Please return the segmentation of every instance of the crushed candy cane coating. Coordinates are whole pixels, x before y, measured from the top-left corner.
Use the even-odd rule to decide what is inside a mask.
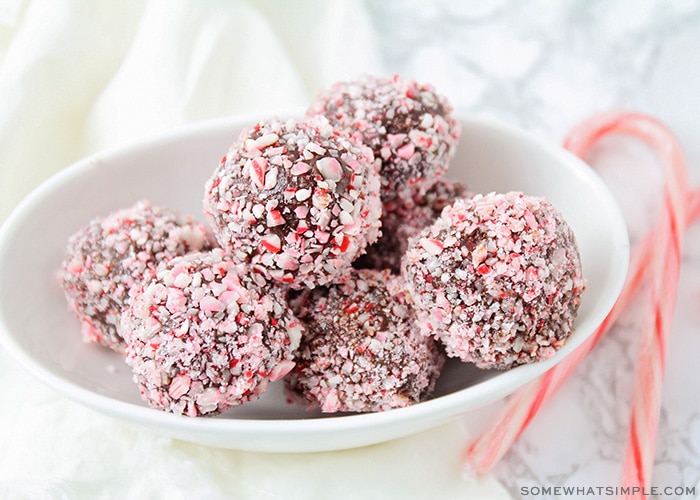
[[[332,124],[357,141],[370,147],[380,164],[382,190],[381,195],[384,202],[397,197],[410,198],[415,191],[425,187],[444,174],[455,152],[460,133],[460,124],[452,115],[453,109],[445,97],[436,93],[432,86],[395,76],[391,78],[365,76],[356,80],[338,82],[321,92],[318,98],[310,107],[307,115],[325,115]]]
[[[547,201],[518,192],[492,193],[458,201],[446,208],[438,219],[413,240],[402,262],[402,271],[425,334],[433,335],[443,343],[447,354],[483,368],[503,369],[552,357],[571,334],[585,284],[582,274],[580,258],[574,234],[559,212]]]
[[[409,199],[398,198],[384,204],[382,218],[382,235],[378,241],[368,247],[366,253],[358,258],[353,264],[357,268],[388,269],[397,275],[400,271],[400,262],[408,247],[410,239],[414,237],[437,218],[445,207],[460,198],[469,198],[475,194],[461,184],[443,177],[439,179],[424,192],[417,192]]]
[[[97,342],[120,352],[124,350],[124,342],[119,330],[119,318],[122,310],[129,302],[129,291],[132,286],[151,276],[160,262],[191,252],[212,248],[215,244],[213,237],[206,227],[192,218],[165,207],[153,207],[150,201],[142,200],[132,206],[93,220],[69,238],[65,257],[60,270],[60,280],[69,305],[81,322],[83,339],[87,342]]]
[[[172,413],[190,416],[215,415],[229,408],[258,398],[271,381],[280,379],[294,366],[293,354],[305,329],[296,318],[278,290],[247,271],[244,266],[229,261],[221,248],[210,252],[189,254],[169,261],[159,267],[155,277],[134,290],[131,304],[122,315],[121,326],[126,342],[126,362],[131,367],[143,399],[152,406]]]
[[[190,417],[211,416],[259,398],[271,382],[283,379],[286,399],[326,412],[375,412],[408,406],[430,398],[447,355],[486,369],[504,369],[552,357],[571,335],[585,285],[575,235],[559,212],[548,201],[518,192],[477,194],[444,176],[456,150],[461,131],[450,103],[431,86],[406,79],[368,76],[335,84],[321,92],[302,120],[270,118],[241,132],[204,186],[203,211],[210,228],[191,218],[145,200],[90,223],[71,237],[59,275],[70,307],[81,321],[83,340],[103,344],[123,354],[144,401],[156,409]]]
[[[392,276],[388,271],[356,270],[342,283],[309,291],[301,302],[299,315],[306,323],[309,333],[302,339],[296,366],[285,379],[287,392],[291,400],[304,402],[312,407],[320,407],[323,412],[363,412],[382,411],[414,404],[430,395],[445,359],[434,339],[420,334],[415,315],[406,301],[403,281],[400,276]]]
[[[293,288],[312,287],[338,280],[348,273],[353,260],[365,251],[366,246],[376,241],[380,234],[381,201],[379,197],[379,178],[370,149],[355,143],[337,133],[324,117],[317,117],[303,121],[290,120],[283,122],[274,119],[259,123],[241,135],[205,185],[204,211],[220,244],[230,252],[235,260],[249,264],[254,271]]]

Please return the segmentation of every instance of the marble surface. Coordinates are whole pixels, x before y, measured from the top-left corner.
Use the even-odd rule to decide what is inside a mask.
[[[694,2],[636,1],[592,2],[527,1],[487,2],[376,2],[371,10],[381,29],[380,46],[397,71],[429,80],[452,97],[454,104],[475,114],[511,122],[551,140],[560,140],[576,122],[598,111],[623,108],[643,111],[662,120],[679,137],[688,158],[691,186],[698,186],[700,167],[700,105],[696,95],[700,77],[700,3]],[[618,485],[626,441],[638,338],[645,310],[642,299],[636,301],[537,418],[494,471],[513,498],[527,498],[533,487],[550,486],[598,487]],[[673,336],[670,344],[652,485],[695,488],[695,495],[700,496],[700,390],[695,358],[700,348],[700,307],[700,225],[693,226],[687,235]],[[587,160],[597,168],[615,194],[627,220],[632,241],[636,241],[654,220],[661,181],[656,160],[646,149],[630,140],[603,140]],[[465,423],[473,431],[498,411],[500,403],[466,418]]]
[[[482,0],[351,0],[294,2],[294,13],[284,1],[212,3],[191,14],[180,2],[122,2],[121,10],[92,3],[0,1],[0,108],[0,177],[2,216],[32,187],[54,171],[93,150],[196,120],[269,107],[305,105],[321,84],[362,71],[397,73],[434,84],[458,109],[518,126],[557,143],[576,122],[598,111],[625,108],[646,112],[664,121],[680,139],[689,161],[691,186],[700,186],[700,100],[700,3],[695,0]],[[534,421],[485,482],[459,475],[463,447],[504,404],[496,403],[449,425],[383,446],[349,452],[294,457],[231,453],[164,440],[90,412],[45,389],[0,352],[0,381],[7,406],[0,406],[0,447],[17,452],[0,459],[0,498],[92,498],[105,491],[180,496],[196,487],[196,498],[377,498],[382,491],[408,498],[463,498],[467,491],[476,498],[534,498],[534,488],[557,486],[612,487],[618,485],[629,419],[637,345],[645,304],[637,300]],[[700,498],[700,388],[695,357],[700,350],[700,224],[694,225],[687,235],[673,336],[669,348],[653,485],[694,488]],[[635,242],[648,230],[656,212],[661,179],[654,157],[637,143],[620,139],[603,141],[588,158],[615,193]],[[238,57],[234,63],[248,72],[215,64],[227,55],[222,42],[240,47],[259,34],[270,51],[288,51],[273,71],[253,58]],[[160,57],[169,40],[191,41],[199,57],[182,75],[180,59]],[[46,57],[40,72],[24,71],[37,61],[23,61],[15,46],[30,45],[32,36],[44,45],[36,53]],[[200,78],[204,71],[227,77],[235,93]],[[289,24],[288,16],[323,16],[325,29],[309,23]],[[80,104],[63,111],[53,94],[59,91]],[[43,8],[52,21],[19,27]],[[74,71],[62,73],[56,57],[75,56],[81,67],[59,59]],[[245,82],[254,73],[266,92]],[[350,473],[328,480],[330,467]],[[143,34],[155,25],[157,44]],[[154,92],[168,81],[177,83],[166,92]],[[195,32],[201,28],[216,32],[210,39]],[[148,482],[131,472],[141,468],[148,473]],[[34,137],[42,137],[42,148],[32,148]],[[85,53],[83,34],[94,50]],[[186,42],[175,55],[188,55]],[[150,92],[146,101],[137,92],[142,88]],[[97,36],[108,26],[110,37]],[[120,454],[136,457],[118,462]],[[29,138],[19,147],[21,134]]]

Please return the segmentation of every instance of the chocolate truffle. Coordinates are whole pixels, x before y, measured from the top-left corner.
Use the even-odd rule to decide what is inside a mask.
[[[440,217],[413,241],[402,261],[402,272],[425,334],[433,335],[442,342],[448,355],[475,363],[478,367],[502,369],[549,358],[562,346],[571,334],[585,284],[582,274],[580,258],[573,231],[553,205],[541,198],[531,197],[519,192],[511,192],[503,194],[492,193],[458,201],[445,209]]]
[[[118,327],[120,313],[129,302],[129,289],[135,284],[151,276],[159,262],[194,251],[211,248],[214,244],[213,238],[204,225],[187,216],[165,207],[153,207],[149,200],[143,200],[132,206],[93,220],[69,238],[66,254],[60,272],[61,283],[69,305],[81,322],[83,339],[87,342],[95,342],[109,347],[119,352],[123,351],[124,343]]]
[[[259,398],[270,382],[283,377],[293,366],[293,351],[297,348],[304,329],[290,310],[277,288],[271,287],[257,275],[249,274],[245,266],[229,261],[221,248],[205,253],[195,253],[172,259],[158,268],[156,276],[132,291],[132,302],[121,317],[121,327],[126,343],[126,360],[140,389],[142,398],[155,408],[186,416],[215,415],[229,408]]]
[[[475,194],[460,183],[444,178],[440,178],[424,192],[416,192],[411,199],[398,199],[385,203],[382,218],[382,235],[378,241],[367,248],[367,252],[356,260],[353,265],[358,268],[388,269],[397,275],[400,271],[400,261],[408,247],[409,241],[435,220],[441,213],[444,207],[452,203],[457,199],[470,197]]]
[[[325,288],[320,287],[307,292],[299,314],[309,331],[302,340],[296,366],[287,377],[286,386],[290,399],[304,402],[325,412],[372,412],[407,406],[423,400],[431,393],[445,358],[433,338],[421,335],[413,312],[406,301],[403,281],[400,276],[392,276],[388,271],[354,270],[351,276],[342,283]]]
[[[357,80],[338,82],[321,92],[317,100],[310,106],[307,115],[325,115],[333,125],[359,142],[370,147],[379,161],[382,187],[381,198],[386,201],[399,197],[410,199],[414,191],[427,187],[446,171],[449,163],[455,152],[460,133],[460,124],[452,115],[452,108],[445,97],[436,93],[432,86],[396,76],[389,78],[366,76]]]
[[[367,245],[376,241],[380,234],[381,202],[379,196],[379,181],[371,150],[338,134],[324,117],[318,117],[303,121],[290,120],[283,122],[274,119],[259,123],[242,133],[206,184],[204,202],[204,211],[220,244],[232,254],[232,258],[249,266],[269,279],[288,284],[291,288],[313,287],[336,281],[348,273],[353,260],[364,251]]]

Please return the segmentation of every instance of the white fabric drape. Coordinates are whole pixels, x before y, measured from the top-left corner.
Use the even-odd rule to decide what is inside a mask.
[[[305,107],[323,84],[363,72],[380,74],[384,72],[374,41],[373,30],[360,3],[351,0],[287,2],[283,1],[133,1],[33,0],[29,2],[9,1],[0,16],[0,216],[3,220],[18,201],[40,181],[84,155],[97,150],[142,139],[189,122],[250,111],[275,113],[279,110]]]

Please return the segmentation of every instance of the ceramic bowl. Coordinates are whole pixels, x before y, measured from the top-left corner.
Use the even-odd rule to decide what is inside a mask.
[[[264,117],[247,115],[195,124],[148,142],[96,154],[61,171],[30,194],[9,217],[0,231],[0,340],[7,351],[44,382],[66,396],[98,411],[148,427],[156,432],[179,439],[231,449],[282,452],[301,452],[333,450],[362,446],[397,438],[436,426],[506,396],[560,362],[588,338],[613,306],[625,279],[628,265],[629,242],[621,213],[602,181],[586,164],[556,145],[546,143],[510,126],[462,115],[462,139],[447,175],[478,192],[518,190],[530,195],[545,197],[559,209],[573,229],[578,241],[587,284],[572,337],[552,359],[503,371],[484,371],[453,360],[448,362],[438,382],[434,398],[409,407],[379,413],[325,415],[285,402],[280,382],[273,383],[261,399],[210,418],[187,418],[149,408],[140,398],[129,369],[120,356],[104,347],[82,343],[79,323],[70,311],[56,277],[70,236],[95,216],[102,216],[144,198],[201,217],[204,184],[241,130]]]

